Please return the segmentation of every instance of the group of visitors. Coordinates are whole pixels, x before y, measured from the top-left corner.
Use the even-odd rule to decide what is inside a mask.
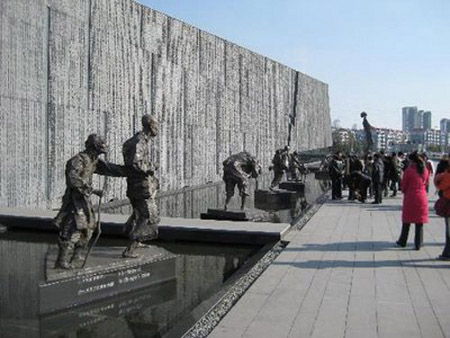
[[[428,197],[430,177],[434,174],[434,166],[425,153],[420,153],[416,151],[406,156],[401,152],[388,155],[380,152],[360,158],[354,155],[343,156],[340,151],[335,154],[329,165],[329,172],[332,183],[332,200],[342,200],[342,189],[348,187],[348,200],[358,200],[364,204],[368,196],[374,196],[373,204],[381,204],[384,197],[388,196],[388,190],[392,191],[392,197],[396,196],[399,190],[403,194],[402,217],[402,225],[401,232],[396,244],[401,247],[405,247],[407,242],[410,227],[413,222],[415,227],[414,247],[419,251],[423,244],[423,225],[429,221],[429,204]],[[441,200],[439,214],[445,218],[446,230],[446,240],[445,247],[440,259],[450,260],[450,154],[444,156],[438,164],[435,175],[434,182]]]
[[[364,204],[369,196],[374,198],[373,204],[378,204],[382,203],[382,198],[388,196],[389,190],[393,191],[391,196],[396,196],[399,189],[402,175],[408,164],[408,161],[403,153],[393,153],[390,155],[385,155],[383,151],[373,154],[369,154],[361,158],[353,154],[345,156],[338,151],[334,156],[329,165],[329,172],[332,183],[332,199],[337,200],[342,199],[342,190],[348,187],[349,193],[348,200],[358,200]]]

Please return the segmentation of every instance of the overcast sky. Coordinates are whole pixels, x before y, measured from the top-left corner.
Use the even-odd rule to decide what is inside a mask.
[[[339,119],[344,127],[350,127],[356,123],[360,126],[361,122],[359,115],[363,110],[368,113],[371,124],[375,126],[401,129],[401,107],[406,106],[416,106],[420,109],[432,111],[432,125],[438,127],[440,118],[450,118],[450,0],[230,0],[137,0],[141,3],[285,64],[329,84],[330,102],[332,119]]]

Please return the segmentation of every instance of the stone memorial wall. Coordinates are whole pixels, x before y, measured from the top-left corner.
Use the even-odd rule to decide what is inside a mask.
[[[151,153],[159,168],[161,190],[167,191],[221,180],[222,161],[231,154],[245,149],[255,155],[265,168],[269,165],[275,149],[285,146],[288,137],[289,115],[295,116],[291,145],[293,149],[305,150],[332,145],[328,88],[326,84],[272,60],[130,0],[0,0],[0,206],[39,208],[58,207],[65,187],[64,166],[68,159],[82,149],[87,135],[93,132],[105,135],[110,146],[109,160],[122,164],[121,144],[140,128],[140,116],[154,112],[161,124],[160,133],[153,143]],[[124,179],[108,179],[107,198],[124,198],[126,185]],[[103,185],[101,178],[96,184]]]

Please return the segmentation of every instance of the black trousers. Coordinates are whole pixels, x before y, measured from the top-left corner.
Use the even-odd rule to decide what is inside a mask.
[[[333,180],[332,178],[332,199],[342,198],[342,179],[338,178],[334,178]]]
[[[420,249],[423,244],[423,224],[419,223],[416,223],[415,228],[415,237],[414,241],[415,247],[418,251]],[[403,223],[401,233],[399,238],[397,242],[397,244],[403,247],[406,246],[407,241],[410,227],[410,223]]]
[[[442,255],[443,257],[450,258],[450,217],[445,217],[446,236],[445,245]]]
[[[382,193],[383,188],[382,184],[378,182],[374,182],[373,185],[374,192],[374,196],[375,202],[380,203],[382,203]]]
[[[360,186],[360,195],[361,201],[365,201],[367,198],[367,192],[368,188],[367,184],[363,183],[361,183]]]

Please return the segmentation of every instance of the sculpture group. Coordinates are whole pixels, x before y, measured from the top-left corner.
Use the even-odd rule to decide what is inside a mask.
[[[62,206],[54,221],[55,226],[59,229],[59,250],[55,268],[66,269],[83,267],[89,253],[89,245],[92,235],[99,224],[99,219],[96,219],[91,199],[91,195],[103,196],[104,191],[93,188],[92,183],[93,174],[117,177],[127,177],[127,189],[126,194],[133,209],[132,213],[124,226],[124,232],[128,235],[130,242],[121,255],[125,258],[137,258],[136,249],[145,246],[144,242],[156,239],[158,235],[157,225],[160,221],[156,200],[156,195],[160,185],[155,175],[158,166],[151,162],[149,148],[151,138],[156,137],[158,133],[158,124],[155,118],[150,115],[143,115],[142,120],[142,130],[126,141],[123,145],[122,149],[124,165],[114,164],[103,160],[98,157],[107,153],[108,147],[104,139],[96,134],[90,134],[85,143],[85,149],[67,161],[65,173],[67,187],[62,200]],[[250,194],[249,189],[249,180],[253,178],[257,179],[262,170],[258,160],[249,153],[244,151],[230,156],[223,163],[223,180],[225,184],[226,196],[224,208],[226,211],[237,185],[241,199],[241,210],[244,210],[246,199]],[[307,170],[300,160],[297,152],[289,153],[289,146],[276,151],[270,168],[274,173],[274,177],[270,186],[271,191],[277,187],[285,173],[288,179],[296,181],[304,180]]]
[[[85,150],[77,154],[66,163],[65,175],[67,187],[62,200],[62,206],[54,221],[55,226],[59,228],[59,250],[55,268],[69,269],[75,267],[80,267],[84,262],[90,239],[97,225],[91,199],[92,194],[102,197],[103,191],[92,188],[92,178],[94,173],[101,175],[127,178],[127,195],[134,210],[125,225],[125,230],[131,241],[123,253],[123,257],[131,258],[138,257],[135,250],[141,246],[143,241],[150,240],[157,238],[157,225],[159,221],[159,216],[155,199],[159,184],[154,174],[157,168],[150,162],[149,145],[150,139],[158,134],[158,124],[155,118],[149,115],[144,115],[142,119],[143,130],[135,135],[124,143],[123,148],[124,166],[103,161],[99,156],[107,153],[108,149],[105,141],[97,134],[90,134],[85,143]]]

